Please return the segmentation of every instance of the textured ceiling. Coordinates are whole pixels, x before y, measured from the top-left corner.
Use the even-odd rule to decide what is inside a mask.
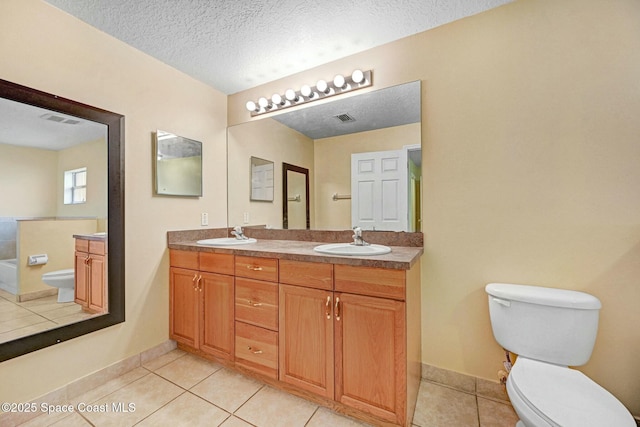
[[[421,118],[420,82],[416,81],[351,97],[339,99],[326,103],[273,116],[274,119],[314,140],[324,138],[420,122]],[[335,116],[347,114],[353,118],[354,122],[343,122]]]
[[[512,0],[370,0],[365,2],[333,0],[118,0],[44,0],[97,28],[211,86],[226,94],[231,94],[253,87],[471,15],[505,4]]]
[[[21,103],[2,98],[0,98],[0,144],[7,144],[52,150],[59,150],[90,141],[107,138],[107,129],[105,125]]]

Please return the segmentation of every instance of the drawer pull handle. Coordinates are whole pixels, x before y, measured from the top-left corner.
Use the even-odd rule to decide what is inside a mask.
[[[192,280],[193,284],[194,291],[195,290],[197,290],[197,282],[198,274],[194,274],[194,276]]]
[[[262,267],[253,265],[247,265],[247,269],[254,271],[262,271],[263,269]]]
[[[252,352],[254,354],[261,354],[264,352],[261,350],[255,350],[250,346],[248,346],[248,350]]]
[[[254,306],[252,307],[257,307],[262,306],[262,303],[258,302],[253,302],[252,300],[248,300],[249,305]]]
[[[335,310],[336,321],[340,321],[341,314],[340,311],[340,301],[339,297],[336,297]]]
[[[198,278],[197,282],[197,286],[199,291],[202,292],[202,288],[201,281],[202,283],[202,278],[201,274]]]
[[[327,319],[330,320],[331,318],[331,296],[327,296],[327,300],[325,306],[325,314]]]

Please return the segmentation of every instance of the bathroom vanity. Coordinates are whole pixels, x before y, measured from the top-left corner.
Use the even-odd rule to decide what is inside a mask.
[[[231,247],[215,247],[198,245],[192,235],[169,234],[170,262],[170,337],[178,342],[182,349],[214,360],[261,379],[267,383],[352,416],[380,425],[410,425],[420,383],[420,257],[423,251],[420,237],[420,246],[393,246],[390,254],[371,256],[327,256],[314,251],[314,247],[330,240],[309,241],[272,239],[258,238],[257,243]],[[322,232],[306,232],[305,237],[323,238]]]
[[[107,282],[106,271],[107,273],[107,253],[106,236],[102,235],[74,235],[75,241],[75,261],[74,265],[75,281],[75,303],[81,305],[84,311],[92,313],[105,313],[108,311]]]

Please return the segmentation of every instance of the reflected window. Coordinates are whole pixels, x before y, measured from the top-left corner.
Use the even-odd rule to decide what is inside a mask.
[[[66,171],[64,173],[64,204],[80,204],[86,202],[86,197],[87,167]]]

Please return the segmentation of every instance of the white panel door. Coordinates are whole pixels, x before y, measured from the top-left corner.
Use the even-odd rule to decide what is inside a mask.
[[[407,154],[406,150],[359,153],[352,154],[351,162],[352,198],[352,227],[358,226],[365,230],[373,230],[408,231],[408,177]]]

